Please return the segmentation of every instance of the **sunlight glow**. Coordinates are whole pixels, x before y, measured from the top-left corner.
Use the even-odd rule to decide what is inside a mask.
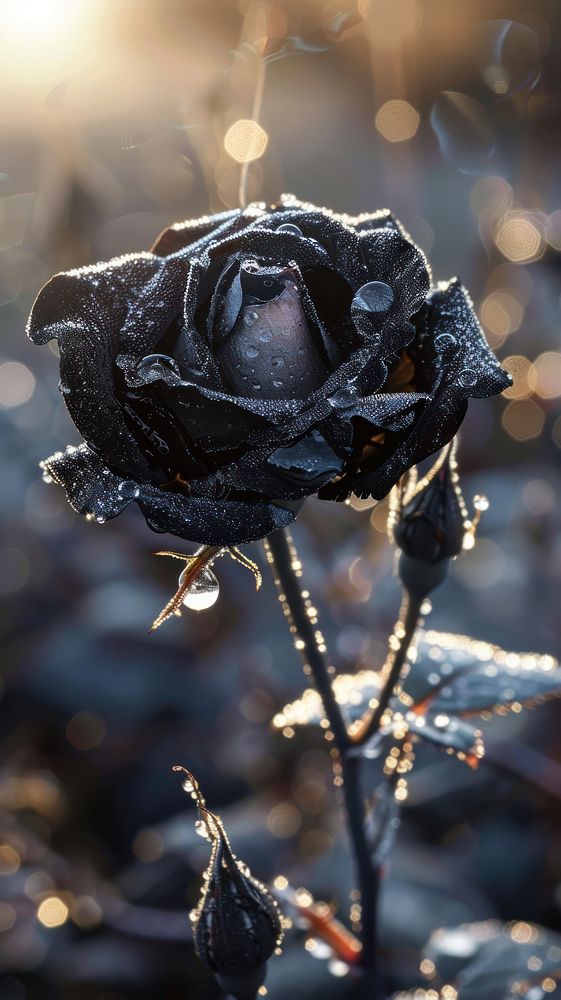
[[[0,10],[0,56],[3,65],[4,79],[13,88],[22,81],[25,89],[32,89],[34,85],[55,85],[67,73],[76,71],[83,66],[84,59],[92,44],[92,16],[100,13],[102,4],[93,0],[3,0]]]
[[[19,33],[27,35],[31,33],[43,35],[44,31],[56,31],[60,25],[68,16],[73,7],[79,6],[79,0],[5,0],[3,7],[3,30],[15,35]]]

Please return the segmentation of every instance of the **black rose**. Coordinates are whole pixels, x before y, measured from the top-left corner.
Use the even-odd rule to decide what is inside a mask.
[[[61,387],[70,414],[87,443],[46,460],[46,471],[63,486],[74,509],[102,520],[118,515],[132,500],[139,504],[151,528],[199,542],[228,545],[257,539],[293,520],[300,502],[309,495],[340,501],[352,493],[381,499],[406,470],[450,441],[464,417],[468,398],[495,394],[510,384],[484,341],[467,292],[456,279],[432,289],[426,258],[387,211],[350,219],[285,197],[271,209],[259,205],[173,226],[160,236],[151,253],[139,253],[55,276],[39,293],[27,328],[36,344],[59,338]]]

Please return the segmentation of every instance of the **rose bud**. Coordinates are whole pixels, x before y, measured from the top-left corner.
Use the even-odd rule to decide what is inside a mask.
[[[250,871],[233,853],[221,819],[208,810],[195,778],[181,766],[173,769],[187,774],[183,786],[197,801],[200,818],[197,825],[198,832],[209,839],[212,845],[209,864],[205,872],[202,891],[198,905],[191,914],[194,946],[198,956],[212,971],[221,987],[236,1000],[253,1000],[266,975],[266,962],[280,946],[283,933],[280,910],[276,900],[263,884],[253,877]]]
[[[284,196],[273,206],[257,204],[169,227],[150,250],[54,276],[37,296],[28,324],[28,334],[37,345],[56,337],[60,350],[60,391],[84,442],[45,460],[45,474],[63,487],[73,509],[99,522],[115,517],[133,502],[139,506],[150,528],[206,545],[231,546],[262,538],[293,521],[307,496],[342,502],[352,495],[382,499],[409,469],[448,444],[466,413],[467,400],[500,392],[510,383],[485,341],[469,296],[457,278],[432,288],[429,263],[397,220],[385,210],[351,218]]]
[[[421,595],[435,588],[445,577],[449,561],[463,550],[465,536],[475,529],[469,521],[464,501],[458,482],[453,447],[448,447],[428,475],[406,495],[392,515],[391,534],[396,545],[401,551],[399,574],[404,584],[410,592]]]

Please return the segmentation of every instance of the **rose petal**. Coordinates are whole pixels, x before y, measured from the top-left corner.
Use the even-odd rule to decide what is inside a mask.
[[[280,234],[287,231],[279,228],[279,221],[283,225],[292,224],[301,230],[303,239],[311,239],[328,251],[330,259],[330,267],[343,277],[355,289],[368,280],[368,271],[365,264],[361,241],[354,229],[345,223],[342,216],[337,217],[327,212],[319,210],[306,210],[285,208],[282,214],[274,212],[263,217],[251,228],[269,229]]]
[[[287,232],[278,232],[261,228],[259,219],[253,226],[245,229],[240,233],[213,244],[207,252],[210,260],[235,254],[253,255],[277,264],[280,261],[290,263],[294,262],[301,268],[316,266],[329,263],[330,259],[329,252],[316,241],[306,238],[302,238]]]
[[[100,459],[84,445],[54,454],[43,464],[56,483],[63,487],[70,504],[78,513],[92,515],[98,522],[117,517],[131,501],[138,503],[150,527],[157,532],[169,532],[189,541],[207,544],[235,545],[262,538],[277,528],[286,526],[296,517],[293,510],[270,503],[251,503],[226,500],[219,501],[204,497],[194,497],[172,490],[163,490],[149,484],[123,479],[105,467]]]
[[[158,236],[151,249],[153,253],[162,256],[167,256],[189,247],[195,256],[208,242],[205,238],[210,236],[214,239],[218,233],[225,234],[238,223],[242,214],[239,208],[193,220],[189,220],[166,227]]]
[[[38,294],[27,325],[27,333],[35,343],[43,344],[55,337],[59,340],[61,387],[70,415],[83,437],[113,465],[125,469],[147,472],[148,462],[127,427],[114,393],[113,366],[120,345],[135,346],[140,356],[148,353],[178,307],[186,273],[187,263],[176,262],[172,265],[147,253],[129,255],[101,264],[55,275]]]
[[[503,370],[487,343],[476,315],[469,294],[457,277],[441,284],[428,296],[427,305],[418,316],[416,341],[423,345],[416,362],[417,382],[419,387],[429,386],[429,392],[438,382],[448,386],[452,395],[464,398],[486,397],[501,392],[511,384],[510,376]]]
[[[357,477],[352,489],[360,495],[368,495],[380,500],[404,472],[448,443],[457,431],[465,415],[468,397],[490,396],[503,391],[511,382],[486,344],[469,296],[457,278],[431,292],[427,305],[417,320],[418,357],[414,354],[417,387],[429,393],[430,398],[408,436],[394,444],[393,452],[381,466],[368,474]]]
[[[392,298],[387,294],[388,307],[381,311],[366,311],[363,297],[355,299],[351,307],[352,315],[357,329],[364,339],[374,341],[376,345],[376,353],[382,357],[398,352],[410,342],[414,335],[411,319],[424,303],[430,286],[430,276],[427,262],[422,252],[399,231],[391,229],[379,229],[366,232],[361,239],[368,265],[370,283],[383,283],[391,290]]]

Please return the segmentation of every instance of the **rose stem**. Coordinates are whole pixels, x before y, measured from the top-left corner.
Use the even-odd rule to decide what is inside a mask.
[[[406,662],[408,653],[417,628],[421,612],[421,607],[424,598],[412,595],[407,589],[403,587],[403,596],[397,624],[393,635],[399,642],[399,646],[390,652],[386,665],[386,675],[382,681],[378,703],[370,712],[365,715],[358,726],[354,729],[352,740],[353,746],[361,746],[371,738],[378,730],[391,698],[400,679]]]
[[[361,901],[362,946],[361,963],[364,975],[363,987],[368,1000],[379,1000],[381,989],[377,949],[377,902],[380,876],[378,870],[371,860],[365,828],[364,799],[361,789],[361,758],[354,748],[330,681],[330,671],[325,658],[325,644],[317,625],[317,614],[306,591],[302,591],[299,581],[301,566],[290,534],[282,528],[271,534],[265,543],[267,559],[272,566],[280,601],[304,664],[305,673],[312,675],[318,692],[322,700],[331,735],[337,754],[347,819]]]

